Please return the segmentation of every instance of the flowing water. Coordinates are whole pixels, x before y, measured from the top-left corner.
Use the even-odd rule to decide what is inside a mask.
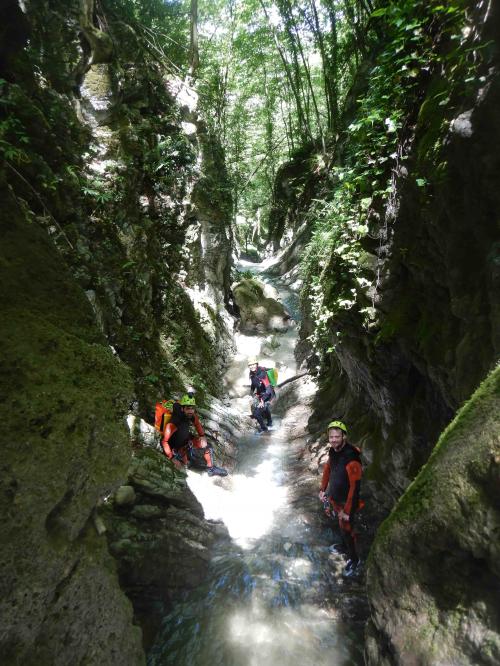
[[[215,549],[209,568],[207,582],[187,595],[165,619],[148,658],[148,666],[205,666],[219,664],[225,666],[308,666],[342,666],[363,664],[363,632],[365,606],[361,583],[341,578],[343,561],[327,549],[332,537],[321,517],[317,499],[318,479],[306,470],[300,455],[305,440],[299,437],[290,442],[286,408],[284,418],[274,417],[274,428],[270,435],[259,437],[251,432],[239,440],[237,465],[230,475],[224,479],[188,472],[189,485],[202,504],[207,518],[222,519],[228,528],[230,540],[222,541]],[[243,380],[248,383],[245,359],[247,354],[258,353],[263,340],[240,335],[238,343],[242,346],[235,358],[233,376],[243,373]],[[293,354],[295,331],[282,337],[279,355],[286,374],[295,374]],[[301,396],[314,393],[314,384],[303,381]],[[279,290],[289,309],[293,308],[293,294]],[[248,404],[240,397],[240,405]]]

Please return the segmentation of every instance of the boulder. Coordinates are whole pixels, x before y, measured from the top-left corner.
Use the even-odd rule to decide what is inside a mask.
[[[233,294],[241,315],[241,330],[248,333],[259,332],[259,333],[286,332],[289,326],[290,316],[282,304],[275,298],[267,296],[265,292],[266,286],[253,278],[245,278],[233,286]]]
[[[145,446],[156,448],[159,442],[159,435],[155,428],[144,420],[130,413],[127,417],[127,422],[129,429],[131,438],[134,443]]]
[[[100,513],[106,525],[106,531],[110,551],[117,560],[121,584],[133,603],[136,619],[143,629],[144,643],[147,648],[159,628],[162,618],[175,601],[179,599],[185,591],[200,585],[205,579],[212,545],[218,538],[227,538],[227,532],[219,523],[208,523],[204,518],[203,509],[187,485],[185,473],[178,470],[161,454],[148,448],[135,450],[129,477],[129,485],[120,487],[130,489],[136,497],[134,505],[106,503]]]

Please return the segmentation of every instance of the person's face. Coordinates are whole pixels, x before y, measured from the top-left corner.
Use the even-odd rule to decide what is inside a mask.
[[[255,372],[257,370],[258,366],[258,364],[256,363],[254,364],[249,365],[250,372]]]
[[[331,428],[328,432],[328,437],[330,446],[336,451],[340,451],[343,447],[345,443],[345,436],[344,432],[340,429],[336,428]]]
[[[189,417],[192,417],[195,413],[195,407],[193,406],[184,406],[183,409],[184,414]]]

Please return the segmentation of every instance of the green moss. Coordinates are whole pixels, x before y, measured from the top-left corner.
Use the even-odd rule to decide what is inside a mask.
[[[422,518],[426,514],[429,518],[426,524],[434,523],[437,514],[439,520],[455,514],[454,506],[458,494],[461,500],[469,504],[480,503],[481,499],[476,488],[470,485],[470,474],[482,478],[487,477],[487,470],[490,464],[491,448],[498,431],[498,414],[500,414],[500,368],[496,368],[458,412],[455,418],[443,432],[428,461],[397,503],[388,519],[379,527],[373,549],[384,548],[384,544],[392,538],[393,531],[416,523],[426,525]],[[443,492],[449,488],[451,492]]]
[[[388,342],[396,338],[402,337],[414,330],[417,314],[408,297],[392,304],[390,311],[380,320],[380,329],[374,339],[374,345],[377,345]]]
[[[30,505],[33,492],[38,494],[39,510],[46,503],[51,506],[57,496],[75,492],[68,480],[90,465],[93,472],[79,506],[68,501],[52,519],[53,534],[58,537],[78,528],[77,516],[89,511],[101,492],[124,476],[130,454],[127,434],[123,418],[130,402],[131,381],[128,369],[116,359],[95,326],[91,307],[42,229],[24,222],[12,197],[4,193],[0,206],[0,213],[8,228],[3,228],[3,259],[0,265],[0,295],[5,306],[0,336],[3,360],[0,377],[0,390],[3,414],[2,421],[5,461],[10,460],[13,469],[17,469],[18,478],[31,479],[19,501]],[[35,489],[40,482],[45,486],[43,492]],[[19,456],[19,442],[24,453]]]
[[[254,303],[263,297],[263,286],[256,280],[252,278],[245,278],[233,287],[233,292],[238,299],[245,303]]]
[[[448,126],[448,124],[443,116],[443,108],[442,103],[451,93],[451,89],[453,86],[453,80],[448,80],[443,77],[436,77],[432,81],[428,89],[426,97],[420,108],[417,124],[417,130],[419,137],[417,158],[419,162],[429,161],[430,162],[435,162],[435,157],[439,154],[444,136]]]

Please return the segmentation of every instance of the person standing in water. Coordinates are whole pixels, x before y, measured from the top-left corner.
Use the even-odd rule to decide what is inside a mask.
[[[272,418],[270,406],[271,401],[275,395],[274,389],[270,382],[267,372],[267,369],[259,365],[256,357],[250,357],[248,361],[250,384],[250,393],[255,397],[255,401],[252,407],[252,416],[258,422],[259,432],[267,432],[272,425]]]
[[[348,560],[343,575],[349,577],[356,574],[360,560],[357,547],[354,525],[356,513],[364,504],[359,498],[362,473],[361,450],[347,442],[347,427],[342,421],[334,420],[329,423],[327,428],[330,447],[328,460],[324,468],[321,483],[319,497],[322,502],[328,502],[330,515],[337,514],[342,539]]]

